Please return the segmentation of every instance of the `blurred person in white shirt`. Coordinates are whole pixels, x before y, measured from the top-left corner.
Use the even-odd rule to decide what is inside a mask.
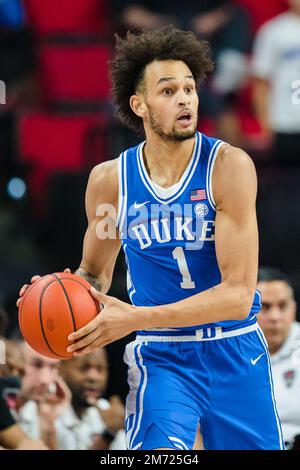
[[[124,406],[119,397],[114,396],[108,401],[102,398],[106,388],[108,379],[108,364],[106,350],[101,347],[93,353],[79,357],[74,357],[66,361],[61,362],[60,370],[63,378],[72,393],[72,399],[71,404],[57,420],[57,438],[59,448],[70,450],[82,450],[86,449],[101,450],[109,449],[114,450],[126,450],[124,426],[125,413]]]
[[[32,349],[28,344],[24,342],[22,348],[24,359],[24,374],[22,378],[20,403],[17,418],[23,430],[33,439],[41,439],[51,449],[57,449],[56,432],[56,420],[58,417],[69,404],[71,400],[71,394],[67,387],[64,383],[59,374],[59,360],[49,358],[42,355]]]
[[[275,398],[282,426],[283,435],[287,448],[293,448],[295,437],[300,434],[300,323],[296,322],[296,314],[297,306],[295,301],[293,288],[290,281],[286,275],[276,268],[264,267],[259,269],[257,289],[261,292],[262,300],[262,309],[257,318],[266,338],[269,348],[271,359],[275,393]]]
[[[290,10],[277,16],[263,25],[257,35],[254,46],[252,69],[252,73],[254,77],[253,94],[254,107],[266,141],[274,146],[274,158],[281,164],[300,164],[300,0],[288,0]]]
[[[21,398],[23,402],[19,412],[18,419],[25,432],[33,439],[41,439],[51,449],[71,450],[100,449],[125,449],[124,420],[124,407],[118,397],[112,397],[110,402],[101,398],[106,388],[108,377],[108,365],[106,351],[102,349],[81,358],[75,357],[65,361],[51,359],[41,355],[24,343],[23,347],[25,363],[25,372],[22,382]]]

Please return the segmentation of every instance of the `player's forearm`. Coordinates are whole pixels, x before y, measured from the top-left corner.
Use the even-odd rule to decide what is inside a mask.
[[[223,282],[210,289],[182,300],[175,303],[154,307],[143,308],[145,321],[143,326],[144,328],[169,327],[185,327],[227,320],[236,320],[245,318],[248,314],[250,310],[254,295],[253,290],[243,286],[229,286],[227,282]]]
[[[104,277],[100,275],[97,275],[84,268],[81,264],[80,267],[76,270],[75,274],[82,277],[87,281],[100,292],[107,293],[110,287],[111,281],[107,279],[104,279]]]

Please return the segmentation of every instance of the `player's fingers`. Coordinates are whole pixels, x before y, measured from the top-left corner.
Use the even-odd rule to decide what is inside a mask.
[[[65,268],[63,272],[67,273],[71,273],[71,270],[68,268],[66,268],[66,270]]]
[[[36,275],[31,278],[31,283],[33,283],[39,280],[40,278],[41,280],[41,276],[40,275]]]
[[[19,295],[22,296],[23,296],[27,289],[28,289],[29,285],[27,284],[25,284],[25,286],[24,284],[20,290]]]
[[[99,316],[96,316],[95,318],[88,323],[82,328],[77,331],[72,333],[68,336],[68,340],[71,341],[77,341],[83,337],[89,334],[97,328],[99,324]]]
[[[92,352],[94,348],[92,346],[88,346],[79,351],[75,351],[73,354],[74,357],[82,356],[88,354]]]
[[[19,298],[16,303],[16,306],[19,307],[22,299]]]
[[[105,336],[100,336],[102,335],[98,336],[96,340],[88,346],[80,350],[76,350],[73,354],[73,356],[80,356],[91,353],[92,352],[97,348],[98,349],[103,347],[111,343],[112,341],[111,339],[107,339],[107,337]]]
[[[95,330],[93,332],[86,336],[82,339],[69,346],[68,345],[67,352],[73,352],[77,350],[88,346],[99,337],[99,332]]]
[[[91,287],[90,291],[93,297],[105,306],[109,301],[111,298],[111,297],[99,291],[98,291],[93,287]]]

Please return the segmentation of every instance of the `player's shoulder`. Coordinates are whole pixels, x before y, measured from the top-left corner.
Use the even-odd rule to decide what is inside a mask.
[[[101,163],[95,166],[92,170],[90,174],[89,181],[89,185],[97,187],[102,189],[104,184],[107,190],[109,189],[108,186],[113,189],[113,188],[118,189],[118,158],[113,160],[109,160]]]
[[[220,147],[213,172],[213,191],[216,202],[225,200],[242,196],[245,191],[250,196],[253,192],[253,197],[255,197],[257,188],[257,178],[254,164],[250,156],[243,150],[225,143]]]
[[[101,182],[103,182],[103,180],[111,180],[112,183],[114,179],[118,180],[118,159],[112,159],[114,160],[109,160],[96,165],[92,170],[90,174],[90,181],[95,184],[97,184]]]
[[[117,200],[118,194],[118,159],[114,159],[103,162],[95,166],[92,170],[90,174],[88,183],[87,188],[87,198],[98,201],[104,199],[108,202],[113,202]]]
[[[247,152],[246,152],[240,148],[232,146],[226,143],[224,143],[220,148],[218,153],[218,157],[215,164],[215,172],[219,173],[221,178],[223,176],[224,178],[231,175],[234,176],[240,175],[245,173],[251,175],[256,174],[255,167],[253,161]]]

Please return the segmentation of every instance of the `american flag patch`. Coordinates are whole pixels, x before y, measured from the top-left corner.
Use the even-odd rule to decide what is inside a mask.
[[[206,193],[205,189],[198,189],[196,190],[191,190],[190,193],[190,200],[193,201],[198,201],[206,199]]]

